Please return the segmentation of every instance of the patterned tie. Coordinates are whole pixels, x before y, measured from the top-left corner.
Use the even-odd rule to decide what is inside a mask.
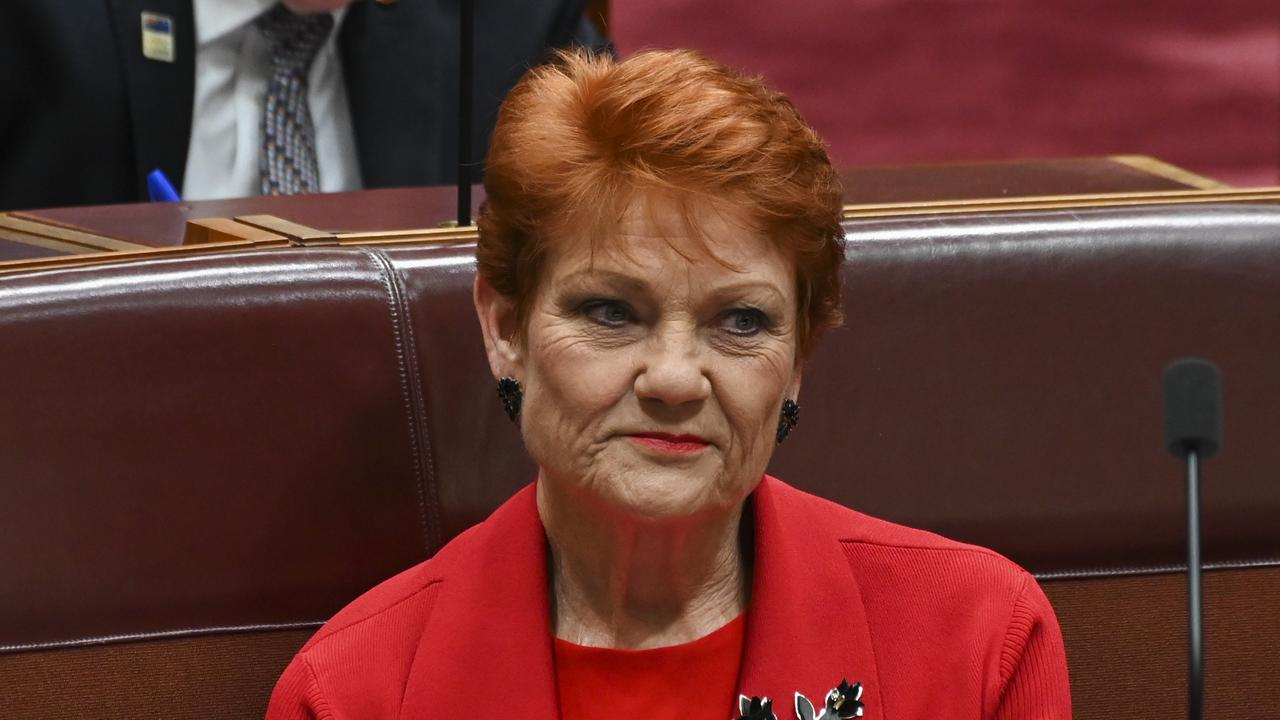
[[[317,191],[320,186],[314,127],[308,101],[308,73],[315,56],[328,37],[333,27],[333,17],[329,14],[297,15],[280,3],[255,19],[255,25],[271,45],[272,72],[266,92],[262,131],[262,144],[259,162],[261,191],[265,195],[292,194]]]

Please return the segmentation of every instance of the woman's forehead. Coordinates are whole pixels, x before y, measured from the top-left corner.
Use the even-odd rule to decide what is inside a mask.
[[[664,272],[684,270],[697,273],[784,274],[789,279],[795,274],[791,259],[772,238],[752,225],[745,212],[728,205],[695,200],[681,200],[646,193],[629,203],[613,223],[603,223],[590,232],[563,238],[552,246],[548,265],[555,266],[558,274],[596,268],[618,271]]]
[[[793,263],[779,253],[773,243],[755,236],[739,240],[730,245],[713,241],[709,244],[690,236],[673,237],[644,234],[619,234],[594,243],[578,243],[549,258],[547,278],[550,286],[565,290],[587,288],[668,296],[686,296],[719,295],[726,292],[748,292],[757,297],[761,292],[785,302],[794,301],[795,273]]]

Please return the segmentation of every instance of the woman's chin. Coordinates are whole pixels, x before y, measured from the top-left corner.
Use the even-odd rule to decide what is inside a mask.
[[[711,513],[728,510],[736,504],[718,491],[719,483],[716,475],[709,473],[691,472],[689,468],[656,467],[627,473],[602,487],[602,500],[616,514],[636,520],[654,522],[671,521],[702,516]]]

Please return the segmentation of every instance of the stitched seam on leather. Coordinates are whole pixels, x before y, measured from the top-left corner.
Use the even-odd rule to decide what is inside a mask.
[[[1184,573],[1188,570],[1186,564],[1167,564],[1146,566],[1124,566],[1112,568],[1100,568],[1068,570],[1033,573],[1034,577],[1040,581],[1087,579],[1098,579]],[[1265,558],[1253,560],[1221,561],[1202,563],[1203,569],[1211,571],[1275,568],[1280,567],[1280,558]]]
[[[62,640],[0,646],[0,654],[26,651],[64,648],[69,649],[98,645],[114,644],[138,641],[175,639],[203,635],[212,635],[278,631],[317,628],[323,625],[323,620],[299,622],[197,627],[170,630],[120,634]]]
[[[1143,566],[1123,566],[1111,568],[1090,568],[1037,572],[1027,571],[1036,581],[1102,578],[1181,573],[1187,572],[1186,564],[1167,564]],[[983,554],[996,558],[1008,559],[996,551],[976,546],[970,547],[934,547],[909,543],[887,543],[854,538],[842,538],[838,541],[845,544],[858,544],[890,548]],[[1202,563],[1202,567],[1207,571],[1280,567],[1280,557],[1249,560],[1219,561]]]
[[[389,261],[381,252],[363,249],[365,255],[371,259],[377,266],[387,294],[387,304],[390,312],[402,394],[409,434],[424,546],[424,550],[429,556],[432,550],[429,535],[418,428],[419,420],[415,415],[415,406],[413,398],[412,382],[407,365],[403,336],[403,318],[400,309],[404,305],[393,279]]]
[[[371,251],[381,257],[397,289],[404,321],[410,384],[414,400],[419,433],[419,445],[424,473],[424,483],[420,490],[420,496],[425,503],[424,533],[428,546],[427,552],[432,555],[442,546],[442,516],[435,470],[433,446],[427,411],[425,377],[418,364],[418,346],[412,318],[412,305],[408,300],[409,295],[402,276],[382,250],[375,249]]]

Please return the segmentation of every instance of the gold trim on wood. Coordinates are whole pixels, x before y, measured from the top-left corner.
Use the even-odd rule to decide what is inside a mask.
[[[1111,160],[1160,177],[1201,189],[1224,189],[1232,186],[1184,169],[1153,157],[1145,155],[1114,155],[1107,158]]]
[[[197,245],[217,242],[242,243],[253,246],[288,245],[290,238],[226,218],[202,218],[187,221],[184,233],[183,245]]]
[[[397,231],[343,233],[336,236],[339,244],[348,245],[394,244],[415,243],[443,243],[475,241],[479,235],[476,226],[438,228],[416,229]]]
[[[94,234],[78,230],[25,218],[6,213],[0,213],[0,228],[82,246],[93,250],[126,251],[147,249],[147,246]]]
[[[967,200],[963,201],[852,205],[845,206],[842,215],[843,220],[878,217],[953,214],[984,212],[1002,212],[1026,210],[1149,205],[1156,204],[1193,204],[1211,202],[1266,202],[1280,200],[1280,187],[1245,189],[1163,191],[1132,193],[1091,194]]]
[[[131,261],[210,255],[236,251],[252,251],[255,246],[238,241],[236,242],[218,242],[196,245],[154,247],[136,251],[112,252],[95,252],[87,249],[84,255],[47,257],[0,262],[0,280],[4,275],[32,271],[71,268]]]
[[[320,230],[275,216],[266,214],[239,216],[234,221],[280,235],[302,244],[336,244],[336,239],[333,233]]]
[[[845,206],[843,220],[922,215],[949,215],[985,212],[1001,212],[1077,208],[1218,203],[1280,203],[1280,186],[1245,190],[1235,189],[1048,196],[1016,199],[990,199],[936,203],[912,203]],[[259,245],[241,241],[154,248],[139,246],[137,251],[102,252],[78,255],[0,262],[0,275],[27,271],[145,259],[188,256],[286,246],[273,244]],[[330,234],[314,231],[323,239],[320,244],[335,244],[347,246],[454,243],[474,242],[478,234],[474,225],[461,228],[436,228],[395,231]],[[263,222],[284,223],[306,230],[312,229],[270,216],[251,216]],[[296,240],[288,245],[303,245],[312,243]]]
[[[64,254],[60,257],[84,255],[90,253],[100,252],[100,250],[87,247],[83,245],[61,241],[8,229],[0,228],[0,240],[13,242],[41,248]],[[8,263],[0,262],[0,271]],[[13,262],[24,262],[22,261],[9,261]]]

